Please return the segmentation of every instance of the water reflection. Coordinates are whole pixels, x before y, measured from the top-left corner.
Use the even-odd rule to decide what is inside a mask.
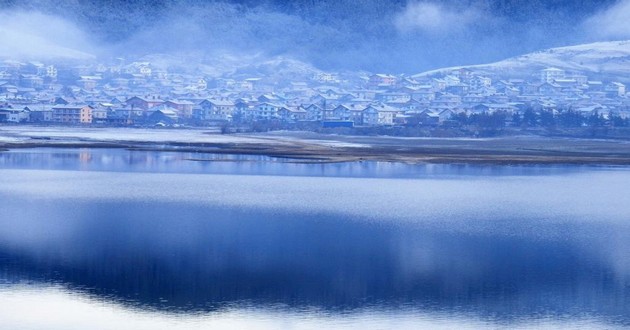
[[[176,322],[171,326],[224,325],[232,321],[232,328],[248,328],[260,321],[272,329],[297,324],[310,328],[334,327],[377,328],[424,326],[428,328],[503,327],[529,326],[603,328],[630,326],[630,203],[624,193],[630,174],[627,170],[574,170],[580,175],[558,176],[541,167],[542,176],[506,180],[504,175],[522,175],[524,169],[507,167],[489,171],[498,175],[478,175],[475,168],[464,177],[456,177],[448,166],[431,173],[443,173],[449,180],[433,179],[400,180],[352,178],[215,176],[75,171],[0,170],[0,311],[4,305],[12,312],[0,312],[0,319],[18,314],[20,304],[34,306],[22,314],[39,312],[37,303],[86,309],[128,324],[145,324],[147,313]],[[181,154],[147,153],[139,163],[159,171],[189,170]],[[109,159],[111,165],[122,159],[98,151],[85,158],[78,152],[63,158],[64,169],[71,170],[84,160]],[[286,174],[294,164],[267,162]],[[367,173],[351,168],[342,173]],[[240,163],[216,162],[239,167]]]
[[[263,156],[197,153],[187,152],[170,152],[112,149],[72,149],[37,148],[33,149],[19,149],[0,152],[0,168],[30,169],[78,170],[136,172],[237,174],[258,175],[321,176],[335,177],[398,178],[411,178],[432,175],[444,176],[481,175],[545,175],[592,170],[593,166],[538,166],[534,165],[502,166],[459,164],[411,164],[373,161],[332,163]]]
[[[34,281],[65,283],[74,289],[161,309],[178,310],[216,310],[241,302],[266,305],[281,304],[298,308],[312,306],[326,310],[344,310],[368,306],[419,304],[428,308],[446,309],[469,308],[485,314],[512,317],[542,313],[564,314],[576,308],[586,310],[595,301],[600,312],[612,315],[623,315],[627,306],[627,279],[619,278],[607,259],[602,257],[601,242],[597,240],[583,240],[582,230],[609,239],[620,238],[606,229],[592,226],[579,230],[570,226],[559,228],[573,233],[567,240],[554,240],[446,233],[438,229],[366,223],[329,214],[307,215],[175,205],[153,205],[149,210],[144,205],[99,203],[95,205],[73,204],[74,213],[63,211],[69,206],[43,203],[38,205],[54,216],[43,219],[22,218],[23,226],[36,226],[45,220],[48,227],[70,227],[67,232],[28,242],[3,243],[1,254],[4,278],[11,282]]]

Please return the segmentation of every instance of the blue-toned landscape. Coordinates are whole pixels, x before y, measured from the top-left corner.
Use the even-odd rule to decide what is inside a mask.
[[[0,0],[0,330],[82,330],[225,329],[230,330],[381,329],[629,329],[630,321],[630,0],[54,0]]]
[[[0,226],[0,318],[3,328],[93,328],[97,319],[101,328],[264,328],[469,328],[621,328],[630,325],[629,201],[626,191],[630,173],[626,168],[593,166],[408,165],[383,162],[306,164],[271,158],[207,156],[207,163],[190,159],[205,156],[160,152],[90,149],[32,149],[0,153]]]

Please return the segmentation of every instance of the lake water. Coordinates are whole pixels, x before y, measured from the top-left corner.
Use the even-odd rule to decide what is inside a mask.
[[[279,158],[101,149],[25,149],[0,153],[0,329],[400,329],[555,328],[609,329],[630,327],[630,169],[621,167],[422,165],[376,162],[311,164]]]

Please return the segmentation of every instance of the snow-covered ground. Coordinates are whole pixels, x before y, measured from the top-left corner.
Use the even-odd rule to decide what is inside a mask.
[[[89,141],[98,142],[172,142],[195,143],[268,143],[268,140],[230,135],[221,135],[213,131],[180,129],[152,129],[130,128],[92,128],[70,127],[43,127],[21,126],[0,127],[0,142],[23,142],[28,141],[32,142],[33,138],[48,138],[57,142]]]
[[[192,129],[161,129],[124,128],[52,127],[22,126],[6,126],[0,128],[0,143],[29,143],[50,141],[56,143],[97,142],[101,142],[172,143],[221,143],[280,145],[294,144],[300,142],[315,145],[335,147],[364,147],[367,145],[334,140],[306,139],[291,135],[271,134],[241,135],[225,135],[217,133],[216,130]]]

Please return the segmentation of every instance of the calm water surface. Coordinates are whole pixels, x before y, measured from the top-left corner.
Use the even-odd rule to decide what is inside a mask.
[[[630,328],[630,172],[627,168],[564,166],[510,166],[418,165],[375,162],[319,164],[296,163],[282,158],[100,149],[26,149],[0,153],[0,328],[5,329],[284,329],[350,328],[354,329],[599,328]]]

